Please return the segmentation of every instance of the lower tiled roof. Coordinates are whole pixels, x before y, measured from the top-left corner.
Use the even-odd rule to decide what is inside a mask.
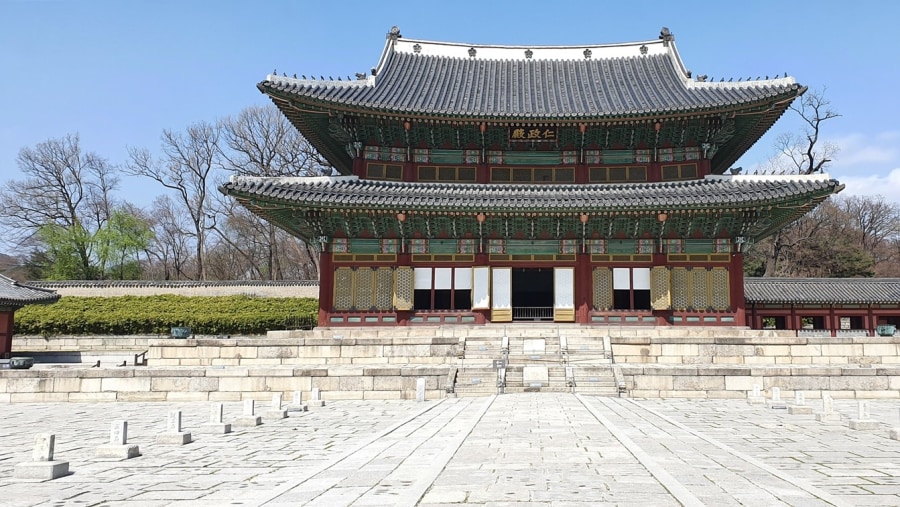
[[[746,278],[744,282],[745,300],[749,303],[848,304],[900,303],[900,278],[865,279],[861,278],[785,278],[763,277],[761,278]]]
[[[38,288],[20,284],[14,280],[0,274],[0,306],[11,307],[20,307],[29,304],[43,304],[56,302],[60,297],[55,291]]]
[[[361,208],[385,210],[403,210],[422,209],[442,211],[499,212],[541,211],[584,212],[619,210],[634,210],[708,208],[762,205],[777,201],[811,198],[822,198],[844,188],[841,184],[825,175],[806,176],[709,176],[700,180],[653,183],[601,184],[479,184],[397,182],[362,180],[354,176],[340,177],[288,178],[234,177],[219,189],[225,194],[248,199],[256,197],[271,201],[291,202],[305,207],[335,209]]]

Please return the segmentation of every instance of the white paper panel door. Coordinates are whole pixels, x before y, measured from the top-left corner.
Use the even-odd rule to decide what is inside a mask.
[[[472,289],[472,268],[455,268],[454,277],[454,289]]]
[[[474,267],[472,270],[472,309],[490,309],[490,267]]]
[[[511,268],[492,268],[492,309],[511,309]]]
[[[568,267],[558,267],[554,269],[554,308],[559,309],[574,309],[574,268]]]
[[[417,290],[431,290],[432,274],[432,268],[414,268],[414,288]]]
[[[633,268],[632,272],[633,276],[633,288],[636,290],[650,290],[650,268]]]
[[[631,288],[630,277],[630,268],[613,268],[613,286],[614,290],[626,290]]]
[[[434,286],[435,290],[448,290],[452,288],[452,268],[435,268],[434,273]]]

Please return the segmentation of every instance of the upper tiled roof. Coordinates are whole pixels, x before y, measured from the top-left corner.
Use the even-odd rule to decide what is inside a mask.
[[[632,43],[586,46],[491,46],[404,39],[392,31],[388,36],[381,58],[373,76],[358,75],[357,80],[339,81],[330,79],[292,78],[271,74],[257,87],[265,93],[287,95],[299,100],[345,108],[362,109],[414,116],[444,116],[495,119],[544,119],[567,120],[683,114],[689,111],[713,110],[793,97],[801,92],[801,87],[790,77],[750,80],[742,82],[708,82],[693,78],[683,65],[671,34],[659,39]]]
[[[745,301],[755,303],[770,303],[851,304],[900,303],[900,279],[894,278],[873,279],[841,278],[770,278],[746,278],[744,282]]]
[[[538,211],[585,212],[595,211],[718,208],[733,206],[746,206],[800,198],[822,198],[841,189],[842,185],[825,175],[793,176],[708,176],[701,180],[655,183],[556,185],[538,184],[463,184],[394,182],[362,180],[354,176],[273,178],[234,176],[220,190],[226,194],[251,198],[257,196],[277,200],[295,202],[303,207],[337,209],[360,208],[390,210],[428,209],[445,211],[500,212]]]
[[[43,304],[56,302],[60,297],[55,291],[42,289],[20,284],[14,280],[0,274],[0,306],[13,307],[19,307],[29,304]]]

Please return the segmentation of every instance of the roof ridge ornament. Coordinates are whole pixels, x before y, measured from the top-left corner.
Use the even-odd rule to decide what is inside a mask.
[[[670,31],[668,27],[662,27],[660,32],[659,39],[663,41],[663,46],[668,47],[670,42],[674,42],[674,34]]]
[[[475,48],[474,47],[470,47],[468,50],[468,53],[469,57],[473,58],[476,56],[477,52]]]
[[[387,34],[386,38],[393,41],[397,41],[398,39],[402,38],[399,27],[395,25],[393,25]]]

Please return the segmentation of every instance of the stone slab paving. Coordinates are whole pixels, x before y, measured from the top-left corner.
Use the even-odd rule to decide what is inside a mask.
[[[900,401],[869,401],[872,418],[881,422],[879,430],[851,431],[846,423],[857,415],[855,400],[835,400],[840,422],[819,423],[812,415],[796,415],[739,400],[634,400],[555,393],[525,393],[434,401],[333,401],[324,406],[225,435],[193,434],[193,442],[183,446],[157,445],[156,435],[165,431],[168,410],[182,410],[184,431],[191,431],[208,421],[209,403],[5,404],[0,429],[0,505],[156,506],[419,505],[433,507],[462,504],[491,506],[684,505],[900,505],[900,442],[888,438],[888,429],[900,426]],[[30,460],[34,434],[41,432],[56,434],[55,459],[69,461],[72,475],[45,482],[13,478],[14,465]],[[139,444],[142,456],[123,461],[94,457],[96,447],[107,442],[111,420],[128,420],[129,443]],[[225,403],[225,422],[242,415],[241,403]],[[817,410],[821,401],[807,400]]]

